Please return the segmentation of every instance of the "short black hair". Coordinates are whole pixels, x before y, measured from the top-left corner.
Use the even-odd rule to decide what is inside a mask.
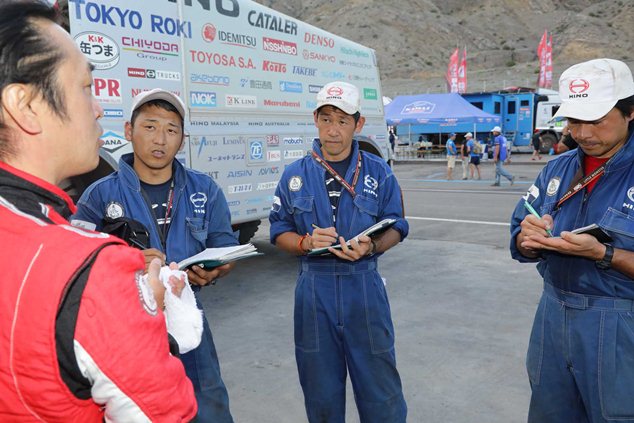
[[[58,23],[58,13],[52,6],[42,0],[1,0],[0,5],[0,100],[4,90],[8,85],[16,83],[29,84],[36,88],[50,107],[53,112],[63,119],[68,117],[62,90],[59,88],[56,71],[63,57],[63,53],[50,41],[36,23],[40,20]],[[0,158],[14,152],[12,146],[8,144],[7,128],[0,118]]]
[[[177,108],[167,101],[165,100],[158,99],[154,100],[151,100],[143,104],[135,109],[132,114],[130,122],[133,127],[140,112],[144,109],[151,106],[158,107],[167,111],[173,112],[177,114],[181,119],[181,130],[184,131],[184,120]]]
[[[356,126],[361,116],[360,112],[357,111],[355,114],[350,115],[348,115],[353,117]],[[331,105],[324,105],[317,109],[317,116],[319,116],[319,114],[322,108],[326,106],[330,106],[342,111],[342,112],[344,111],[340,109],[335,106]]]
[[[634,95],[631,96],[620,100],[619,100],[614,107],[620,111],[623,115],[624,116],[629,116],[633,111],[634,113]]]

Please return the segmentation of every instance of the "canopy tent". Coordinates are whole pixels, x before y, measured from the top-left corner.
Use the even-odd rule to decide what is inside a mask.
[[[474,132],[488,132],[495,126],[500,124],[500,117],[496,115],[485,112],[474,106],[457,93],[447,94],[424,94],[408,96],[398,96],[385,107],[385,117],[388,125],[393,126],[408,125],[411,139],[411,133],[420,134],[438,134],[452,132]]]

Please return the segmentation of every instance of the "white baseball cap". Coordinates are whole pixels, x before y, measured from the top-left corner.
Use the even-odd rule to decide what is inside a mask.
[[[501,126],[496,126],[490,131],[492,132],[496,132],[501,133],[502,131],[500,127]]]
[[[631,71],[625,63],[617,60],[603,58],[588,61],[571,66],[562,73],[559,82],[559,94],[562,102],[561,106],[552,118],[571,118],[586,121],[594,121],[606,115],[616,104],[620,100],[634,95],[634,82]]]
[[[473,134],[470,132],[469,132],[464,135],[465,139],[467,137],[473,137]]]
[[[163,100],[175,107],[183,119],[185,121],[185,106],[182,100],[176,95],[168,91],[158,88],[140,93],[133,98],[130,117],[130,120],[134,111],[147,102],[154,100]]]
[[[327,84],[317,93],[317,106],[315,107],[315,111],[324,106],[330,105],[340,109],[347,114],[352,115],[360,111],[360,97],[358,88],[356,86],[346,82],[336,81]]]

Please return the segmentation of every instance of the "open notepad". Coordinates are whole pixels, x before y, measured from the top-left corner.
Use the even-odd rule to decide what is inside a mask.
[[[250,243],[248,244],[228,247],[212,248],[208,248],[201,252],[178,263],[179,269],[183,270],[192,266],[197,265],[204,269],[210,269],[235,261],[255,256],[262,255],[262,253],[257,252],[256,247]]]
[[[375,236],[387,230],[397,222],[397,219],[388,218],[376,223],[355,236],[352,238],[358,240],[359,236],[365,235],[370,237]],[[340,244],[336,244],[329,247],[325,247],[313,249],[308,252],[307,256],[313,256],[326,255],[331,254],[327,249],[331,247],[335,249],[341,250],[342,248]],[[350,248],[350,241],[347,241],[346,245]]]

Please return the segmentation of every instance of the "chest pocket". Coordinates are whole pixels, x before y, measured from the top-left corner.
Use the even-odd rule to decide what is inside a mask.
[[[191,218],[187,217],[186,220],[187,227],[189,231],[193,238],[200,242],[205,243],[206,239],[207,239],[208,223],[207,221],[201,218]]]
[[[301,233],[308,232],[313,232],[310,229],[312,224],[316,222],[314,206],[314,197],[296,197],[292,199],[292,212],[297,228]]]
[[[352,223],[353,223],[354,227],[352,232],[357,233],[362,231],[377,222],[377,217],[379,213],[379,202],[372,198],[366,197],[358,194],[354,199],[355,211],[355,217]]]
[[[598,224],[610,234],[614,240],[614,247],[630,250],[634,250],[634,217],[619,211],[613,208],[609,207]]]

